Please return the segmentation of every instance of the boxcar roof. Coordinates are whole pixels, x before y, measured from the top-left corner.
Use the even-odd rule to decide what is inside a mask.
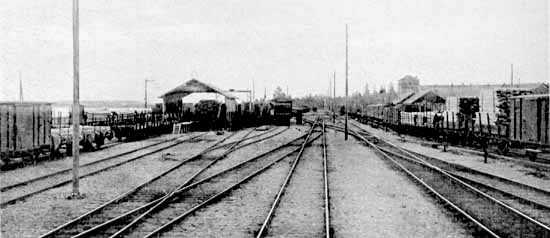
[[[49,102],[40,102],[26,101],[22,102],[18,101],[0,101],[0,105],[34,105],[49,105],[53,104]]]
[[[550,95],[548,94],[532,94],[528,95],[523,95],[510,97],[513,99],[533,99],[546,98],[550,98]]]

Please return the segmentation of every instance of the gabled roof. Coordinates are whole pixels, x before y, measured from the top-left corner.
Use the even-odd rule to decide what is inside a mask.
[[[539,85],[538,86],[533,88],[532,91],[535,94],[548,94],[550,90],[549,85],[545,83],[543,83]]]
[[[235,99],[236,97],[226,92],[213,85],[194,79],[192,79],[181,85],[167,92],[159,97],[169,101],[173,99],[179,99],[187,96],[193,93],[216,93],[220,94],[228,99]]]
[[[433,103],[444,103],[445,99],[438,95],[438,94],[431,90],[426,90],[428,91],[423,91],[416,93],[408,98],[402,102],[400,103],[403,104],[411,104],[418,103],[424,101],[430,102]]]
[[[412,92],[410,92],[402,96],[398,99],[392,102],[394,104],[401,104],[406,100],[413,96],[416,93]]]

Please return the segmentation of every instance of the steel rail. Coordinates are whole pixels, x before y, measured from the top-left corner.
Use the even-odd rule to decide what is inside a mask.
[[[460,175],[459,173],[466,173],[472,176],[482,180],[487,179],[506,186],[511,186],[524,191],[519,192],[523,197],[518,197],[518,198],[530,200],[524,196],[545,196],[550,198],[550,191],[549,191],[536,187],[513,180],[507,178],[492,174],[481,171],[457,164],[452,163],[430,156],[418,153],[407,149],[403,149],[409,152],[418,156],[426,158],[427,160],[434,161],[440,167],[446,168],[444,170],[461,179],[470,181],[473,183],[483,183],[477,180]],[[394,153],[399,156],[403,156],[400,154],[387,149],[382,149],[385,150],[392,151],[389,153]],[[495,187],[496,186],[489,186],[506,193],[507,192]],[[540,204],[543,206],[548,207],[548,206]]]
[[[275,210],[278,205],[283,194],[289,182],[302,155],[305,148],[305,144],[303,144],[300,149],[294,160],[290,169],[286,176],[284,181],[280,188],[278,193],[265,219],[256,237],[258,238],[262,237],[266,230],[274,214]],[[311,127],[306,138],[306,142],[308,140],[317,124],[317,122],[315,122]]]
[[[259,139],[249,142],[239,145],[238,145],[230,151],[234,151],[250,145],[253,144],[272,138],[288,130],[288,128],[285,129],[281,131]],[[256,136],[254,136],[247,139],[243,140],[243,142],[255,137]]]
[[[94,175],[111,169],[142,158],[176,146],[184,143],[192,139],[179,141],[173,144],[162,147],[146,153],[111,165],[83,174],[79,176],[80,179]],[[45,187],[8,200],[0,203],[0,208],[2,208],[40,193],[71,183],[73,179],[66,179],[51,185]]]
[[[550,232],[550,227],[549,227],[534,219],[528,216],[514,208],[509,206],[501,201],[485,193],[465,182],[448,173],[448,172],[424,160],[392,143],[388,141],[382,140],[375,136],[373,136],[394,148],[395,148],[405,154],[413,161],[419,162],[445,175],[458,183],[463,185],[469,189],[476,192],[486,198],[490,200],[504,208],[509,210],[527,220],[533,223]],[[363,128],[359,128],[367,133]]]
[[[493,231],[487,227],[451,201],[444,196],[438,192],[432,187],[418,177],[408,169],[381,150],[376,145],[354,131],[352,130],[352,135],[366,143],[377,152],[390,161],[399,168],[429,191],[454,209],[487,233],[493,237],[498,238],[500,237]]]
[[[448,173],[469,184],[479,189],[482,188],[486,190],[491,191],[505,197],[512,198],[512,200],[521,204],[526,204],[533,209],[538,210],[544,210],[545,214],[550,214],[550,206],[545,205],[538,202],[518,195],[501,189],[490,185],[485,184],[474,179],[469,178],[448,170],[443,169]],[[406,159],[404,155],[395,152],[384,148],[379,148],[384,152],[401,158]],[[512,207],[513,205],[503,202]],[[528,214],[528,211],[524,212]],[[541,214],[536,216],[542,216]],[[531,218],[535,219],[534,217]]]
[[[116,237],[120,236],[131,228],[139,222],[144,218],[164,204],[177,193],[177,191],[184,187],[193,179],[217,162],[225,157],[234,150],[237,145],[244,140],[255,130],[253,129],[246,134],[236,143],[230,146],[231,147],[220,156],[213,160],[211,162],[204,166],[191,176],[192,177],[172,191],[164,196],[162,198],[158,203],[154,205],[135,219],[124,227],[111,236],[109,237]],[[249,144],[256,143],[254,142],[250,142]]]
[[[83,168],[102,162],[133,153],[142,150],[164,143],[170,142],[182,137],[178,138],[173,138],[165,140],[145,146],[121,153],[114,155],[109,156],[101,159],[84,164],[83,164],[78,168]],[[41,180],[58,175],[69,172],[73,169],[72,168],[68,168],[44,175],[26,180],[24,181],[4,186],[0,188],[0,192],[4,192],[8,190]],[[186,141],[191,140],[206,134],[206,132],[197,136],[190,138],[185,139]]]
[[[460,171],[465,171],[475,176],[480,176],[503,183],[505,183],[522,188],[523,189],[528,190],[533,193],[538,193],[542,195],[549,196],[550,198],[550,191],[546,190],[511,179],[503,177],[461,165],[442,160],[438,158],[424,154],[419,153],[409,149],[401,148],[400,149],[408,152],[414,155],[427,158],[429,160],[435,161],[436,163],[440,163],[453,168],[454,169]],[[359,127],[358,128],[363,131],[358,133],[372,137],[373,137],[369,132]],[[377,140],[379,138],[374,136]],[[388,143],[387,140],[383,142]],[[391,144],[395,147],[397,145]]]
[[[368,146],[372,148],[381,155],[403,171],[410,177],[414,179],[418,183],[428,190],[433,194],[439,199],[443,201],[450,206],[456,211],[473,223],[493,237],[499,238],[499,236],[479,221],[448,199],[422,180],[409,170],[380,149],[375,144],[371,142],[354,130],[350,130],[352,135],[358,139],[366,143]],[[343,131],[343,129],[335,125],[332,128],[339,131]]]
[[[250,137],[245,140],[248,140],[262,136],[271,132],[277,129],[277,127],[273,127],[266,131],[256,135]],[[227,143],[218,145],[217,147],[211,149],[211,150],[215,150],[229,146],[230,146],[236,143],[237,142],[229,142]],[[274,135],[269,135],[272,137],[281,133],[289,129],[287,128],[282,131],[277,133]]]
[[[166,230],[175,224],[196,211],[201,208],[215,201],[242,184],[264,171],[270,167],[286,158],[292,154],[297,152],[301,149],[297,148],[281,156],[242,179],[218,193],[209,198],[203,202],[193,207],[184,213],[178,216],[167,223],[159,227],[144,237],[148,238],[152,237]],[[310,140],[304,142],[305,146],[311,143],[320,137],[319,135]]]
[[[403,157],[404,159],[420,164],[444,175],[444,176],[461,185],[475,194],[494,203],[515,215],[520,217],[526,221],[529,222],[546,234],[545,238],[550,236],[550,227],[516,209],[493,197],[469,184],[459,179],[438,167],[433,165],[427,161],[423,160],[403,149],[397,146],[390,142],[382,140],[378,138],[381,141],[397,149],[410,157]],[[375,145],[369,141],[368,143],[371,147],[376,148],[380,153],[384,153],[387,157],[387,154],[383,152]],[[359,129],[364,131],[362,128]]]
[[[325,123],[323,119],[322,126],[322,133],[323,155],[323,167],[324,189],[325,211],[325,236],[326,238],[330,238],[330,215],[329,198],[330,200],[329,193],[329,185],[327,157],[328,157],[327,152],[327,142],[326,138]]]
[[[284,144],[254,157],[248,160],[236,165],[232,167],[207,177],[187,186],[176,191],[178,194],[193,187],[208,181],[225,173],[227,173],[239,167],[272,153],[277,150],[281,149],[290,145],[296,141],[302,139],[307,135],[303,135]],[[140,207],[136,208],[121,215],[87,230],[80,234],[73,237],[84,237],[95,232],[100,230],[129,216],[149,208],[154,205],[161,201],[165,197],[161,197]],[[188,184],[191,179],[183,184]]]
[[[530,190],[534,192],[543,194],[550,197],[550,191],[519,182],[515,180],[488,173],[461,165],[455,164],[430,156],[422,154],[421,156],[438,162],[439,163],[443,163],[449,166],[455,167],[459,170],[465,170],[470,173],[476,175],[487,177],[491,179],[497,180],[501,182],[511,184],[515,186],[521,187],[527,190]],[[402,148],[411,153],[416,155],[420,155],[420,154],[411,150]]]
[[[69,226],[75,224],[75,223],[100,211],[109,205],[118,202],[123,199],[134,193],[143,187],[157,180],[187,163],[188,162],[201,157],[208,149],[216,146],[228,139],[234,136],[236,133],[231,134],[218,141],[209,147],[194,155],[183,160],[179,163],[162,172],[159,173],[150,179],[131,189],[115,198],[110,200],[86,213],[63,224],[55,228],[40,236],[40,238],[50,237],[60,230],[64,229]]]

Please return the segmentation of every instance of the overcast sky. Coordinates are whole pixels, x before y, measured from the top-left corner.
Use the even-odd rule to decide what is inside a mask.
[[[263,96],[264,86],[269,97],[277,85],[297,96],[327,92],[328,82],[334,69],[337,73],[337,95],[343,94],[345,23],[350,26],[350,91],[361,91],[365,83],[378,88],[389,84],[408,74],[419,76],[422,84],[501,83],[509,82],[510,64],[514,64],[517,77],[523,82],[548,82],[549,67],[548,0],[427,0],[423,1],[353,0],[328,1],[314,0],[239,1],[219,0],[80,0],[81,39],[81,100],[143,100],[144,78],[150,78],[149,96],[155,97],[193,77],[225,88],[246,89],[251,87],[254,79],[257,97]],[[0,77],[0,101],[17,99],[19,71],[23,79],[25,100],[70,100],[72,93],[72,63],[71,0],[40,0],[30,1],[0,0]]]

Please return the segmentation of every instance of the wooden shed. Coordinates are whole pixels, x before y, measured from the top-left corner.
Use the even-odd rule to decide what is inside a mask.
[[[547,94],[535,94],[533,95],[526,95],[511,97],[510,124],[510,137],[514,140],[550,145],[549,138],[550,131],[549,122],[549,102],[550,96]]]
[[[33,102],[0,102],[0,158],[3,159],[16,156],[32,155],[38,153],[42,149],[48,149],[50,145],[50,139],[52,116],[51,103]]]

